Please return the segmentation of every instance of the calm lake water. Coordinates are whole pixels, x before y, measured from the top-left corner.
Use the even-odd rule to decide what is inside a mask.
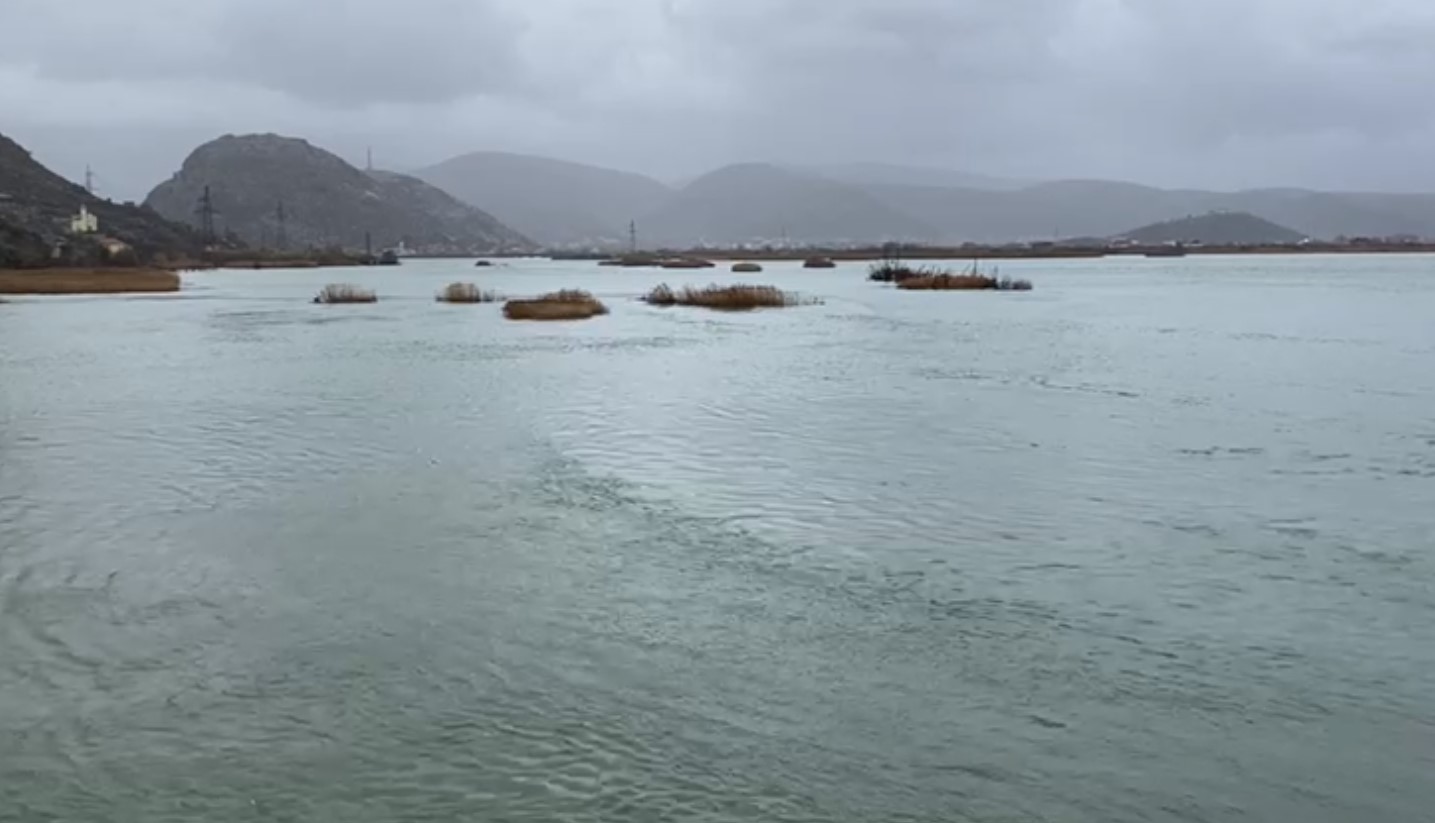
[[[705,820],[710,821],[1430,821],[1435,792],[1435,257],[1033,261],[1002,266],[1037,283],[1033,294],[906,294],[864,282],[861,265],[814,273],[779,264],[759,278],[826,300],[822,306],[735,316],[648,308],[633,299],[653,284],[728,280],[727,273],[626,271],[535,261],[482,272],[463,262],[410,262],[398,270],[197,273],[172,297],[31,299],[0,306],[0,820],[81,821]],[[519,295],[581,285],[610,303],[611,316],[573,325],[508,324],[494,306],[438,306],[431,295],[456,278]],[[384,299],[375,306],[314,307],[306,301],[328,281],[370,284]]]

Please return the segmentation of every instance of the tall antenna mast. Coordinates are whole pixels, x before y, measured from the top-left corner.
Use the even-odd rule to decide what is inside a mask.
[[[91,166],[87,164],[85,172],[85,188],[90,195],[95,195],[94,176]]]
[[[630,254],[636,254],[638,250],[638,241],[637,236],[636,221],[630,221]]]
[[[210,186],[205,185],[197,211],[201,224],[201,229],[206,245],[211,246],[215,244],[216,235],[215,230],[215,217],[216,213],[211,196]]]

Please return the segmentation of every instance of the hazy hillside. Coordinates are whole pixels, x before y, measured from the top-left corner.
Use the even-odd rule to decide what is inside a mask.
[[[192,253],[199,250],[199,237],[185,227],[168,221],[152,210],[132,205],[117,204],[94,197],[86,189],[55,174],[35,160],[25,149],[4,135],[0,135],[0,265],[34,265],[47,261],[56,242],[65,241],[71,248],[66,262],[85,262],[99,255],[98,246],[68,237],[69,220],[83,206],[98,217],[99,234],[116,238],[132,246],[142,260],[158,253]]]
[[[493,215],[541,244],[557,245],[608,241],[626,243],[630,222],[648,214],[673,193],[665,184],[641,175],[545,158],[497,152],[479,152],[464,155],[415,172],[416,176]]]
[[[1218,245],[1248,245],[1291,244],[1306,239],[1306,235],[1248,213],[1238,212],[1213,212],[1208,214],[1155,223],[1124,233],[1121,238],[1145,245],[1176,243]]]
[[[998,191],[1014,190],[1031,186],[1031,182],[947,169],[874,162],[854,162],[838,164],[798,165],[788,167],[793,171],[823,177],[838,182],[863,185],[904,185],[929,187],[962,188]]]
[[[277,245],[280,234],[279,204],[283,203],[285,246],[293,248],[337,246],[363,250],[368,234],[375,249],[403,243],[421,253],[477,254],[532,249],[532,242],[489,215],[415,178],[384,172],[367,174],[330,153],[301,140],[273,135],[226,136],[195,149],[175,176],[155,189],[145,202],[172,219],[198,225],[196,208],[207,185],[210,189],[218,226],[255,245]]]
[[[876,241],[891,239],[918,240],[935,236],[935,230],[921,219],[891,207],[858,188],[760,163],[725,167],[693,181],[638,224],[644,245],[731,244],[786,237],[795,242],[818,243],[853,240]]]
[[[1301,190],[1258,190],[1228,193],[1187,190],[1168,190],[1112,181],[1058,181],[1012,191],[994,191],[926,186],[868,185],[861,188],[894,209],[905,211],[939,228],[939,241],[1005,242],[1079,236],[1110,237],[1137,226],[1216,211],[1248,212],[1313,238],[1332,239],[1338,236],[1384,236],[1400,234],[1435,237],[1435,196],[1313,192]]]

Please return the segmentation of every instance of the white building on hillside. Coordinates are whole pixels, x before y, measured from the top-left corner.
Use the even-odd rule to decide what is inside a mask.
[[[71,234],[92,234],[98,231],[98,220],[96,216],[88,212],[86,207],[82,205],[78,214],[71,219],[70,230]]]

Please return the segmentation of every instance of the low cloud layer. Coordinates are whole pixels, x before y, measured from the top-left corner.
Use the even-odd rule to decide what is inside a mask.
[[[878,161],[931,165],[1026,178],[1112,177],[1166,185],[1223,188],[1276,185],[1366,189],[1435,189],[1428,148],[1435,140],[1435,112],[1422,102],[1435,66],[1435,6],[1427,0],[900,0],[430,0],[383,1],[193,0],[6,0],[0,7],[0,130],[20,139],[64,173],[76,176],[91,162],[113,196],[137,197],[176,168],[193,144],[225,132],[273,131],[302,136],[358,160],[370,144],[387,167],[423,165],[463,151],[492,148],[550,154],[677,178],[735,160]]]

